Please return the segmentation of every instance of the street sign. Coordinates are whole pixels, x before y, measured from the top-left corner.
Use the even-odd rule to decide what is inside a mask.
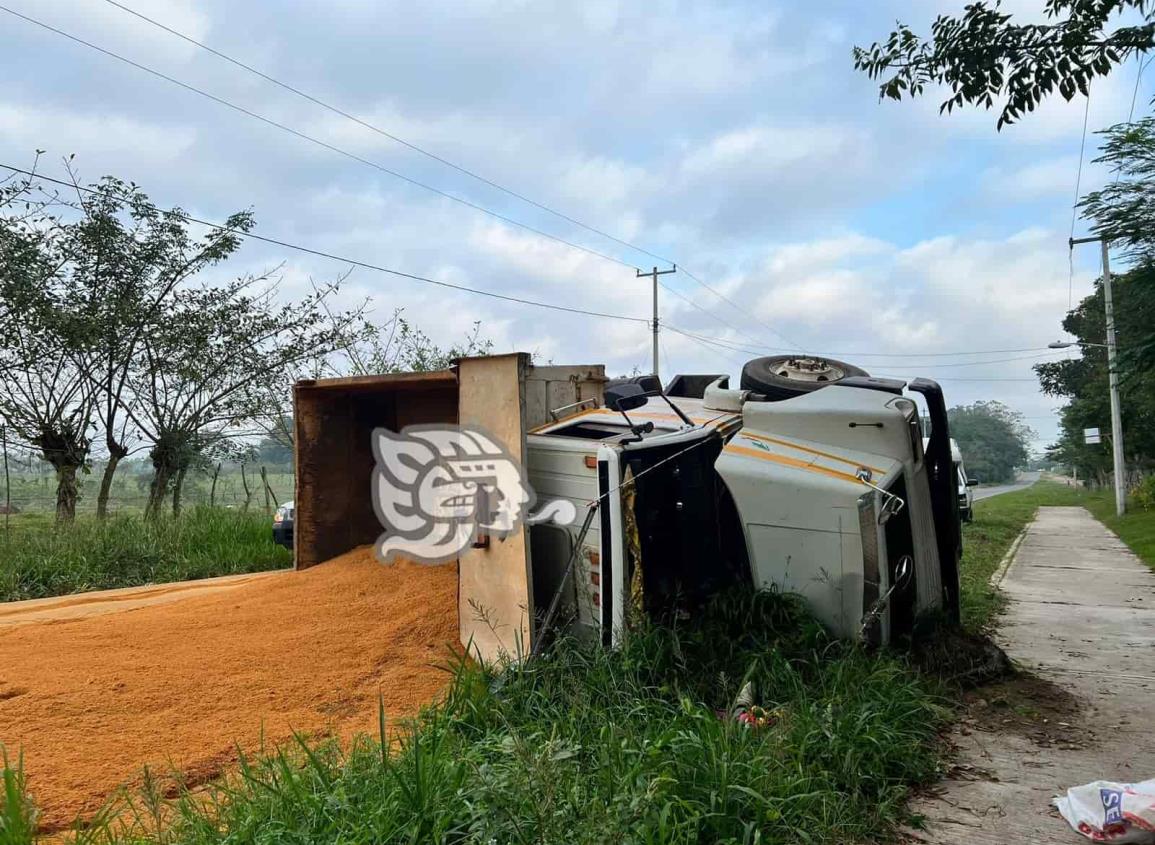
[[[1099,429],[1095,427],[1093,428],[1088,428],[1084,429],[1085,444],[1097,444],[1101,443],[1101,438]]]

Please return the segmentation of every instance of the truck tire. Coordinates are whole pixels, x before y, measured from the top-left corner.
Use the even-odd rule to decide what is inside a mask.
[[[800,355],[799,356],[781,355],[753,359],[745,364],[741,377],[741,388],[761,394],[771,401],[778,401],[805,394],[853,376],[869,376],[867,372],[853,365],[832,359]]]

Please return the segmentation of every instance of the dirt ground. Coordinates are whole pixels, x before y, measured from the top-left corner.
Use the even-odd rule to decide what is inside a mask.
[[[348,738],[360,732],[376,733],[379,700],[391,719],[411,715],[441,692],[449,677],[440,669],[457,639],[457,579],[456,566],[380,565],[366,547],[306,571],[248,576],[191,589],[151,588],[0,606],[0,741],[13,756],[22,749],[30,792],[40,808],[42,831],[57,831],[94,812],[123,785],[139,785],[144,765],[157,774],[178,770],[194,783],[212,779],[236,759],[235,744],[246,750],[285,740],[294,732]]]

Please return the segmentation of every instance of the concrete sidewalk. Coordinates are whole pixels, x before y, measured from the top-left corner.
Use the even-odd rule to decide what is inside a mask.
[[[1085,842],[1050,806],[1051,798],[1072,786],[1095,780],[1135,781],[1155,777],[1155,574],[1083,508],[1043,507],[1030,527],[1001,585],[1011,601],[996,638],[1014,662],[1054,684],[1053,695],[1042,694],[1037,719],[1038,730],[1003,729],[999,724],[1018,722],[1011,709],[1005,718],[968,718],[952,737],[959,747],[959,765],[934,794],[917,800],[911,810],[925,817],[926,830],[913,832],[913,841],[959,845]],[[1070,701],[1072,714],[1061,723],[1047,707],[1060,699]],[[1018,713],[1036,710],[1032,707],[1020,707]]]

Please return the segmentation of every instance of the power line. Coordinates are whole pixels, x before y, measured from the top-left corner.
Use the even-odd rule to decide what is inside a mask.
[[[193,217],[182,211],[161,208],[150,202],[146,205],[156,211],[167,214],[176,214],[186,220],[237,236],[278,246],[306,254],[338,261],[352,266],[384,273],[418,282],[511,302],[570,313],[640,323],[648,325],[650,321],[644,318],[595,311],[565,306],[473,288],[405,272],[271,237],[252,233]],[[98,195],[100,191],[38,174],[27,170],[0,163],[4,169],[72,190]]]
[[[687,336],[689,339],[703,347],[704,349],[720,359],[725,360],[728,364],[739,367],[739,372],[744,366],[744,362],[740,361],[710,344],[697,338],[691,336]]]
[[[1034,378],[1003,378],[999,377],[991,378],[969,377],[957,377],[949,376],[947,377],[931,377],[936,381],[944,381],[986,383],[1009,382],[1032,383],[1037,384],[1038,380]],[[907,376],[883,375],[882,377],[903,379]]]
[[[751,340],[752,343],[757,344],[757,340],[752,338],[732,323],[717,315],[709,311],[689,297],[676,289],[671,287],[667,284],[659,281],[659,286],[664,290],[685,302],[695,309],[707,316],[710,317],[738,334]],[[684,272],[684,268],[679,267],[678,269]]]
[[[295,95],[361,126],[375,133],[497,190],[599,236],[649,257],[672,265],[677,264],[674,260],[641,247],[538,201],[396,135],[250,65],[115,0],[104,0],[109,4],[135,17]],[[742,307],[691,272],[682,268],[686,276],[791,346],[801,348],[767,323],[750,314]],[[726,324],[724,320],[696,305],[703,313]],[[618,260],[591,250],[585,250],[611,261]],[[523,227],[547,237],[552,237],[535,229]],[[585,248],[563,240],[568,245],[581,249]],[[517,226],[522,224],[499,217]],[[406,179],[416,184],[435,190],[418,182]]]
[[[714,288],[707,284],[683,266],[679,267],[685,275],[722,300],[730,305],[749,319],[757,323],[783,341],[789,346],[802,350],[801,346],[787,338],[780,332],[750,313],[748,308],[741,306]]]
[[[1136,79],[1129,111],[1127,123],[1129,124],[1133,121],[1133,117],[1139,89],[1142,77],[1151,59],[1144,60],[1143,54],[1137,52],[1136,55],[1137,70]]]
[[[497,190],[579,227],[637,252],[666,263],[674,262],[538,201],[396,135],[275,77],[160,22],[115,0],[104,0],[109,4],[145,22],[210,53],[227,62],[316,105],[353,122],[379,135]]]
[[[1008,378],[1000,377],[988,378],[958,377],[949,376],[945,377],[934,377],[936,381],[972,382],[977,383],[1018,382],[1024,383],[1027,382],[1033,383],[1037,383],[1037,379],[1033,378]],[[687,336],[705,343],[717,345],[714,341],[694,335],[682,332],[678,332]],[[897,375],[893,374],[875,374],[883,377],[901,379],[906,379],[908,376]],[[719,347],[724,349],[729,347]]]
[[[0,10],[128,65],[235,111],[318,146],[484,214],[542,237],[619,265],[636,269],[635,265],[604,253],[549,233],[389,168],[263,115],[147,66],[5,6],[0,5]]]
[[[977,350],[969,350],[952,352],[894,353],[872,352],[825,352],[817,351],[807,354],[850,357],[851,358],[876,357],[891,358],[915,358],[954,357],[989,354],[1002,354],[1024,352],[1040,352],[1050,349],[1046,346],[1035,347]],[[784,348],[745,346],[733,342],[687,331],[668,323],[664,323],[666,328],[689,337],[725,346],[731,350],[759,354],[767,352],[788,352]],[[927,366],[944,366],[932,364]],[[988,362],[972,362],[976,363],[990,363]]]

